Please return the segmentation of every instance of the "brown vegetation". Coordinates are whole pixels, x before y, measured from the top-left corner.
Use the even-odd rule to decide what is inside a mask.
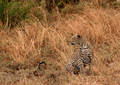
[[[3,30],[3,28],[0,32],[0,84],[3,85],[62,85],[60,84],[67,85],[69,84],[74,85],[120,85],[120,50],[120,12],[116,10],[111,8],[107,9],[100,7],[99,8],[86,6],[82,12],[78,10],[78,12],[73,14],[67,14],[63,19],[59,14],[55,16],[56,20],[56,21],[52,20],[51,19],[52,23],[45,23],[45,25],[41,24],[41,22],[36,19],[35,18],[34,22],[27,23],[22,27],[16,27],[15,29],[9,30]],[[73,51],[71,46],[69,45],[69,41],[72,35],[74,35],[75,34],[80,34],[85,37],[90,41],[94,48],[95,56],[92,74],[88,75],[82,75],[76,76],[68,73],[64,70],[64,66],[71,55]],[[42,61],[46,62],[46,66],[41,66],[41,70],[38,70],[37,66],[39,62],[41,62]]]

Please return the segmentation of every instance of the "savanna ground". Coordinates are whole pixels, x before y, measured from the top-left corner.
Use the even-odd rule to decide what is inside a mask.
[[[64,14],[57,11],[54,11],[51,15],[47,15],[47,14],[43,9],[42,11],[44,14],[42,22],[41,20],[40,22],[39,17],[34,16],[34,18],[28,22],[27,20],[27,22],[23,20],[22,22],[22,26],[15,26],[14,28],[6,29],[1,29],[0,32],[0,85],[120,85],[120,11],[119,6],[116,8],[100,6],[98,6],[98,2],[96,5],[86,3],[83,8],[82,8],[78,6],[76,8],[72,7],[68,9],[64,9],[65,14],[65,16],[63,16]],[[65,65],[68,59],[69,59],[73,52],[73,48],[70,44],[69,41],[72,35],[74,35],[75,34],[80,34],[88,39],[91,43],[94,48],[94,58],[93,69],[92,73],[88,75],[86,74],[75,75],[67,73],[64,68]],[[43,61],[47,64],[45,65],[41,65],[39,70],[38,67],[38,63]],[[38,10],[36,8],[32,9],[32,11],[34,15],[34,10]]]

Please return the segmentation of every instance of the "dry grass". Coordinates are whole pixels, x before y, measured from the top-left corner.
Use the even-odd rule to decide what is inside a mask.
[[[69,17],[63,19],[63,18],[58,19],[57,21],[52,23],[50,26],[46,25],[46,27],[37,22],[30,24],[26,24],[25,27],[16,29],[9,31],[0,30],[0,62],[1,63],[0,68],[0,83],[3,85],[37,85],[62,85],[60,84],[66,85],[70,84],[71,85],[119,85],[120,83],[120,57],[119,59],[120,53],[120,12],[116,11],[112,9],[107,10],[100,8],[98,9],[87,9],[82,12],[82,14],[74,14],[68,15]],[[69,44],[69,40],[72,35],[78,33],[87,38],[92,44],[95,49],[95,59],[93,69],[93,73],[90,75],[82,75],[76,76],[68,74],[64,72],[64,66],[67,60],[73,52],[72,48]],[[33,73],[36,69],[34,68],[38,65],[36,64],[40,61],[45,61],[47,64],[47,68],[41,71],[40,72],[39,76],[36,77]],[[20,69],[17,68],[19,67]]]

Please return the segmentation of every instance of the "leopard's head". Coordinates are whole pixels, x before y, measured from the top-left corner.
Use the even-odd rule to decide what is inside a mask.
[[[83,38],[81,35],[77,34],[78,35],[74,35],[71,39],[71,45],[75,45],[73,46],[77,45],[81,45],[80,44]]]

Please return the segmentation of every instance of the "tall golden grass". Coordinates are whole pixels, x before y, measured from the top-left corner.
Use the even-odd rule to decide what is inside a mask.
[[[8,31],[1,30],[0,33],[0,52],[4,52],[3,53],[2,55],[11,57],[10,58],[10,59],[17,63],[27,64],[31,64],[31,65],[43,59],[50,58],[54,59],[55,62],[63,68],[65,63],[72,53],[73,52],[72,48],[69,44],[69,40],[72,35],[76,34],[80,34],[88,39],[92,44],[95,49],[95,56],[96,60],[95,67],[95,71],[100,76],[95,76],[94,78],[90,77],[83,77],[83,78],[79,76],[78,77],[72,76],[75,80],[71,80],[71,85],[77,85],[81,84],[88,85],[98,85],[102,85],[101,81],[105,80],[106,83],[110,85],[114,84],[117,85],[116,81],[112,81],[112,77],[103,77],[104,72],[105,74],[113,72],[115,70],[105,69],[107,68],[102,60],[102,59],[106,59],[106,55],[102,55],[104,54],[103,50],[100,52],[99,48],[103,48],[102,49],[109,47],[110,53],[112,52],[113,53],[110,58],[115,59],[113,60],[118,59],[115,61],[120,61],[120,58],[117,56],[120,56],[119,52],[120,48],[120,12],[112,9],[107,10],[100,8],[98,9],[88,8],[85,10],[80,14],[75,14],[67,15],[70,17],[66,18],[61,18],[57,20],[59,21],[54,22],[50,25],[44,26],[39,22],[37,21],[33,23],[29,24],[26,24],[24,28],[19,28]],[[25,82],[23,83],[18,84],[18,85],[22,84],[23,85],[29,85],[29,81],[27,80],[22,82]],[[116,59],[115,55],[116,56],[118,57]],[[111,83],[107,82],[110,81]]]
[[[55,50],[56,53],[64,57],[69,56],[69,53],[71,50],[68,49],[70,48],[67,42],[70,38],[71,34],[78,34],[78,33],[87,38],[93,45],[93,46],[97,48],[100,44],[101,45],[105,44],[110,46],[111,47],[118,47],[119,43],[120,31],[119,25],[120,27],[120,16],[119,12],[116,11],[111,9],[112,10],[105,10],[101,8],[102,9],[88,9],[84,11],[81,15],[74,14],[69,16],[70,17],[68,20],[64,19],[61,19],[53,24],[53,26],[48,27],[44,27],[43,25],[38,22],[36,22],[31,25],[27,25],[23,28],[12,30],[9,32],[2,30],[0,33],[1,41],[0,48],[1,51],[4,51],[9,54],[10,58],[18,62],[23,62],[31,56],[35,56],[40,55],[42,51],[41,46],[45,45],[45,47],[50,47],[50,49]],[[47,49],[46,52],[45,54],[47,54]]]

